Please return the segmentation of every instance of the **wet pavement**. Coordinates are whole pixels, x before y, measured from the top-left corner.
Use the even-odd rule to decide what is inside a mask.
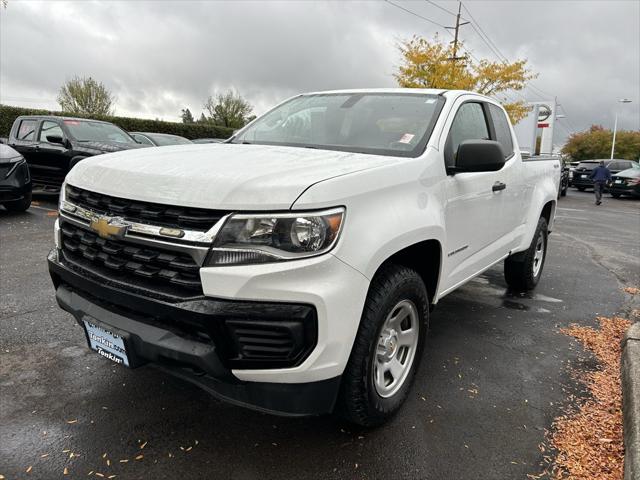
[[[560,413],[568,395],[581,391],[571,376],[571,367],[590,364],[580,348],[557,330],[572,323],[593,325],[596,315],[628,314],[635,301],[621,290],[623,286],[640,286],[640,200],[606,198],[603,205],[594,207],[592,194],[570,190],[569,196],[560,200],[555,232],[550,236],[549,253],[540,285],[532,295],[508,294],[499,265],[443,299],[433,314],[427,348],[409,400],[392,423],[374,430],[356,429],[332,417],[293,419],[270,416],[221,403],[195,387],[148,367],[132,371],[115,365],[86,349],[84,334],[69,315],[57,308],[46,268],[46,255],[51,247],[55,204],[43,200],[26,214],[12,215],[0,210],[0,473],[7,479],[93,478],[97,474],[119,479],[230,479],[347,478],[516,479],[540,472],[543,454],[538,447],[554,417]]]

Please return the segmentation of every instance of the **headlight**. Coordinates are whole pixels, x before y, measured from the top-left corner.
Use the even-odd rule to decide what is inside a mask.
[[[7,178],[12,175],[19,165],[25,162],[23,155],[19,155],[11,158],[3,159],[0,163],[4,166],[9,166],[8,170],[6,173],[4,178]]]
[[[328,252],[336,243],[342,227],[345,209],[341,207],[317,212],[300,212],[269,214],[239,214],[231,216],[224,224],[217,236],[207,262],[209,266],[232,265],[242,265],[275,262],[297,259],[318,255]]]

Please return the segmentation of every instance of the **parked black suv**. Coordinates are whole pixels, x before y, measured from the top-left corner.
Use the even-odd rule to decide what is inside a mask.
[[[88,119],[52,116],[20,116],[13,123],[8,144],[23,155],[30,167],[34,191],[59,192],[61,186],[67,173],[78,161],[94,155],[128,149],[145,147],[134,140],[127,132],[108,122]]]
[[[592,171],[598,166],[601,161],[603,161],[612,174],[612,175],[624,170],[632,168],[640,167],[637,161],[618,159],[596,159],[581,161],[575,169],[572,180],[572,185],[581,191],[593,187],[593,181],[589,178]]]
[[[7,210],[19,212],[25,211],[30,207],[32,196],[32,189],[30,175],[28,166],[23,157],[17,151],[5,144],[0,144],[0,202]]]

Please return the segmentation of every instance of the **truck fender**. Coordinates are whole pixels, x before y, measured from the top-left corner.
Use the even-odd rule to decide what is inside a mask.
[[[534,197],[531,203],[532,206],[529,210],[526,220],[526,229],[520,244],[515,250],[515,252],[525,251],[530,245],[533,239],[537,226],[539,218],[544,215],[547,219],[549,233],[552,230],[555,214],[557,202],[557,198],[556,194],[544,193],[541,189],[537,189],[534,193]]]

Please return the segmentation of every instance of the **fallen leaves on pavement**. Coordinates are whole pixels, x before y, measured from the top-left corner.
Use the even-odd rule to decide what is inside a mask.
[[[627,293],[631,294],[632,295],[636,295],[640,294],[640,288],[634,287],[625,287],[623,290]]]
[[[560,331],[575,338],[596,357],[600,366],[599,370],[579,373],[580,377],[592,396],[582,401],[575,410],[556,419],[549,437],[549,442],[556,452],[556,456],[552,459],[548,472],[553,479],[594,480],[622,480],[623,473],[624,450],[622,424],[622,400],[620,374],[621,341],[631,322],[625,319],[617,317],[610,318],[598,317],[599,329],[574,325]]]

